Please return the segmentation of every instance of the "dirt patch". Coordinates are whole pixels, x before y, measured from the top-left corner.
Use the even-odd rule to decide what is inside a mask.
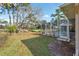
[[[8,39],[7,33],[1,32],[0,35],[0,47],[4,46],[4,44],[5,44],[7,39]]]

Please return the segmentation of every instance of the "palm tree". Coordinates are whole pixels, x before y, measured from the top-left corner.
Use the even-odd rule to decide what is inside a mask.
[[[63,18],[64,18],[64,14],[62,13],[60,9],[56,9],[56,13],[51,15],[51,17],[55,17],[55,20],[57,20],[57,24],[58,30],[58,36],[59,38],[59,34],[60,24],[60,19]]]

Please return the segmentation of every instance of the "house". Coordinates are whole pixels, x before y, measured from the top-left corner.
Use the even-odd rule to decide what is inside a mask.
[[[49,22],[42,25],[43,32],[43,35],[52,36],[53,36],[52,29],[53,25],[52,27],[53,24]]]
[[[58,37],[58,32],[57,28],[58,30],[57,24],[57,20],[54,20],[52,23],[52,27],[53,25],[52,29],[53,33],[53,37]]]
[[[68,40],[70,42],[73,39],[74,39],[74,42],[73,43],[74,43],[75,47],[74,48],[75,48],[75,52],[74,55],[79,56],[79,4],[78,3],[67,3],[60,6],[60,8],[63,12],[65,15],[68,18],[69,22],[71,22],[72,25],[71,25],[71,27],[67,26],[66,27],[64,26],[64,28],[61,28],[61,30],[60,30],[60,36],[62,37],[59,39],[59,40],[62,40],[65,41]],[[63,31],[64,34],[63,35],[61,35],[61,31]],[[60,26],[61,27],[61,26]],[[65,35],[66,34],[66,35]],[[62,39],[61,38],[62,38]],[[66,38],[66,39],[65,39]]]
[[[48,33],[48,24],[46,23],[44,24],[42,24],[43,34],[43,35],[47,35]]]

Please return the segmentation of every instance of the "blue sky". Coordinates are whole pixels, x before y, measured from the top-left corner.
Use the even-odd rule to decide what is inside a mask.
[[[50,15],[53,13],[55,13],[55,11],[58,7],[59,6],[63,4],[60,3],[31,3],[32,8],[33,7],[37,7],[42,9],[43,16],[42,17],[43,20],[47,20],[49,22],[51,19]],[[0,19],[7,19],[8,21],[8,15],[6,14],[2,15],[0,15]]]
[[[32,5],[31,3],[32,7],[38,7],[42,9],[43,15],[43,20],[47,20],[49,22],[51,19],[50,15],[53,13],[55,13],[55,11],[58,7],[59,8],[60,5],[62,5],[62,3],[32,3]]]

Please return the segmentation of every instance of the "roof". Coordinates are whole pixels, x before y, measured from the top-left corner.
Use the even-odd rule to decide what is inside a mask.
[[[60,8],[66,6],[70,4],[71,3],[65,3],[59,6]]]
[[[62,5],[61,4],[60,8],[62,12],[66,15],[67,18],[68,16],[68,19],[75,19],[75,3],[70,3],[66,4],[66,3]]]

